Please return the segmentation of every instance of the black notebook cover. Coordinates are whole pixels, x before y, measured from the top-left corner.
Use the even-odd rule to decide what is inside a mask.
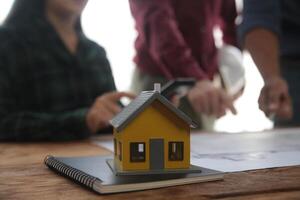
[[[136,175],[116,176],[107,164],[107,159],[112,159],[111,157],[103,156],[79,157],[61,157],[47,156],[45,159],[45,164],[51,169],[63,175],[72,179],[78,183],[82,184],[99,193],[111,193],[141,190],[180,185],[193,183],[210,181],[223,179],[223,173],[217,171],[204,168],[201,168],[201,173],[177,174]]]

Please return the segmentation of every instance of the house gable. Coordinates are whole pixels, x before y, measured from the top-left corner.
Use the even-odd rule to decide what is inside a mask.
[[[158,101],[154,101],[153,103],[148,106],[145,110],[138,115],[122,130],[122,134],[127,134],[125,133],[132,134],[140,134],[144,137],[146,136],[142,133],[147,133],[154,137],[159,137],[163,132],[172,134],[181,133],[190,132],[190,126],[184,121],[178,117],[171,111]],[[150,132],[158,132],[156,134]],[[125,137],[129,137],[128,135]]]
[[[187,116],[181,111],[176,108],[166,99],[157,92],[149,91],[147,92],[143,92],[134,100],[126,107],[114,118],[110,121],[112,125],[117,131],[121,131],[123,129],[129,124],[142,112],[150,105],[155,101],[159,101],[163,106],[169,109],[169,111],[174,113],[179,118],[180,118],[192,127],[196,127],[197,125]]]

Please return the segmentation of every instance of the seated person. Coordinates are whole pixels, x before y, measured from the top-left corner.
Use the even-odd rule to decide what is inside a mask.
[[[108,126],[110,119],[121,110],[118,102],[121,97],[133,97],[128,93],[115,91],[115,86],[110,66],[103,48],[88,39],[82,30],[80,22],[80,16],[88,0],[16,0],[10,13],[0,29],[0,140],[26,141],[39,140],[66,140],[87,138],[94,133],[105,130]]]

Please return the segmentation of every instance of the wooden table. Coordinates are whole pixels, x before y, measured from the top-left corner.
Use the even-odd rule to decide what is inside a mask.
[[[242,199],[254,199],[258,200],[267,199],[279,200],[284,199],[300,199],[300,167],[291,167],[271,169],[227,174],[224,181],[195,184],[143,191],[108,195],[99,195],[80,186],[67,179],[62,177],[51,171],[43,164],[44,157],[49,154],[60,156],[75,156],[102,155],[111,153],[106,150],[93,144],[89,139],[85,141],[60,143],[0,143],[0,199],[20,199],[24,200],[29,199],[41,199],[45,200],[50,199],[110,199],[122,200],[141,199],[145,200],[166,199],[170,199],[174,200],[181,199],[185,199],[190,200],[195,199],[199,200],[204,199],[219,199],[226,200],[231,199],[235,200]]]

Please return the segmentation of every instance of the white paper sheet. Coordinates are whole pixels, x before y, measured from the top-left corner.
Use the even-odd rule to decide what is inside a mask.
[[[225,172],[234,172],[270,168],[279,167],[300,165],[300,129],[284,129],[280,130],[257,133],[223,134],[225,133],[213,134],[192,134],[191,139],[191,160],[192,164],[208,168]],[[100,140],[95,142],[101,146],[113,151],[113,144],[111,140],[106,140],[102,141]]]

